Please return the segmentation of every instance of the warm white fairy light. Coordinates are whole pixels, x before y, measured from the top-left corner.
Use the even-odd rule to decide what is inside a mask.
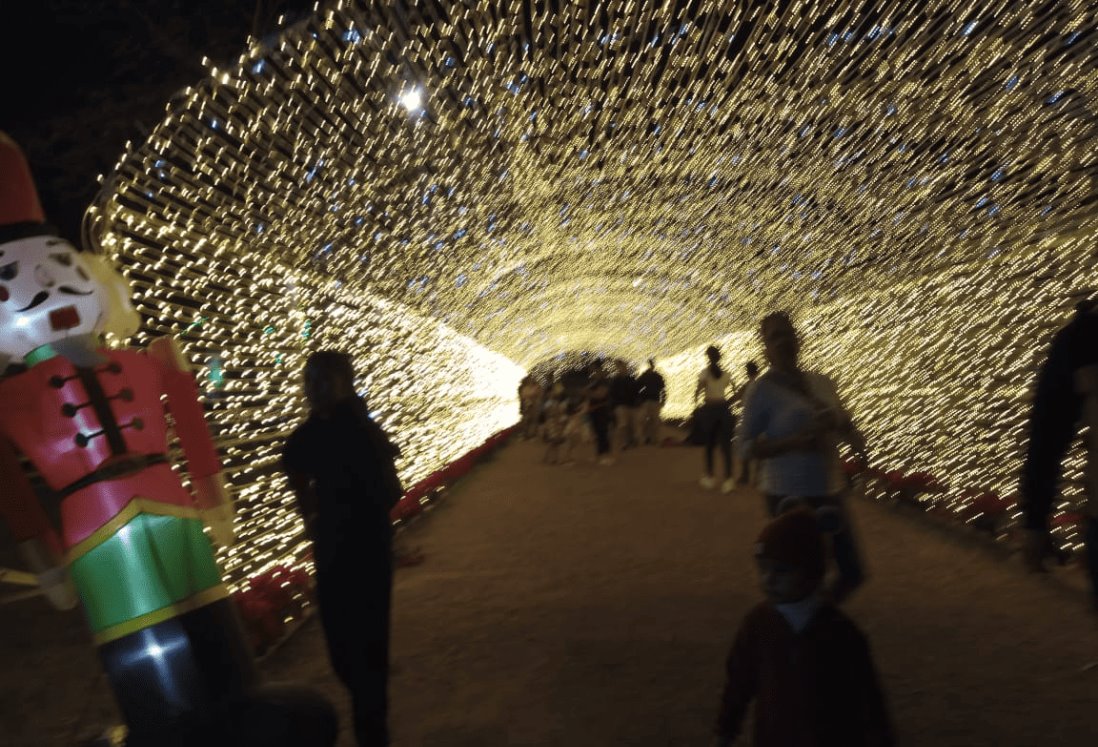
[[[400,100],[401,104],[410,112],[417,112],[422,109],[423,97],[421,91],[417,88],[412,88],[401,95]]]
[[[269,47],[252,46],[233,69],[217,71],[180,97],[145,143],[122,158],[99,202],[103,243],[127,270],[149,320],[146,333],[183,332],[193,359],[206,366],[216,351],[226,386],[210,397],[213,416],[255,520],[244,556],[275,558],[299,541],[273,461],[282,437],[303,412],[296,379],[305,352],[322,343],[353,347],[388,424],[414,442],[408,475],[429,470],[513,415],[515,362],[527,367],[567,350],[607,350],[634,362],[683,353],[682,371],[695,375],[693,352],[728,334],[752,334],[758,317],[775,307],[792,309],[810,337],[810,361],[837,375],[886,464],[940,470],[947,481],[1006,489],[1013,482],[1027,392],[1041,347],[1071,294],[1095,282],[1088,232],[1096,216],[1095,28],[1092,6],[1079,0],[1037,6],[1011,1],[862,4],[846,0],[758,4],[702,2],[696,9],[629,0],[512,8],[473,0],[405,8],[398,23],[387,8],[351,1],[329,6]],[[407,106],[410,83],[429,96],[429,108]],[[736,373],[746,354],[727,351]]]

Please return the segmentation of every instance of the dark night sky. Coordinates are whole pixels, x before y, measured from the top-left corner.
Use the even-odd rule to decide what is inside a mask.
[[[237,58],[249,34],[264,37],[276,30],[278,15],[285,13],[291,22],[312,10],[313,0],[34,0],[6,4],[0,19],[0,54],[4,54],[3,104],[0,108],[0,127],[21,144],[33,169],[47,217],[69,240],[78,241],[81,216],[97,190],[96,176],[111,170],[127,141],[141,142],[162,115],[165,102],[179,90],[203,77],[202,56],[221,63]]]
[[[0,12],[0,55],[4,56],[0,126],[24,148],[36,178],[47,217],[66,238],[77,242],[82,214],[98,190],[96,176],[109,172],[129,141],[140,143],[163,115],[165,104],[172,95],[206,75],[201,62],[204,55],[222,68],[239,56],[249,35],[270,40],[276,33],[280,14],[289,25],[311,14],[315,0],[23,0],[9,0]],[[675,0],[676,11],[695,5],[691,0]],[[754,0],[784,7],[790,0]]]

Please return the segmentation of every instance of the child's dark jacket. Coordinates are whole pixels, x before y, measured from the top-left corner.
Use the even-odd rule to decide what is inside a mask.
[[[749,702],[756,700],[754,746],[761,747],[887,747],[894,744],[892,728],[865,637],[850,619],[832,605],[824,604],[804,630],[798,634],[772,605],[763,602],[746,616],[727,660],[727,677],[717,729],[719,736],[731,739],[737,737]]]

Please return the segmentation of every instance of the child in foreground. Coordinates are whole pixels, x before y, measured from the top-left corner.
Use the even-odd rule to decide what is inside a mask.
[[[886,747],[895,744],[890,721],[865,636],[845,614],[822,598],[820,589],[825,571],[825,547],[815,514],[807,509],[796,509],[775,519],[761,533],[755,551],[762,587],[768,599],[748,613],[738,632],[727,660],[727,675],[717,727],[717,745],[732,745],[738,735],[749,703],[755,700],[754,746],[759,747]]]

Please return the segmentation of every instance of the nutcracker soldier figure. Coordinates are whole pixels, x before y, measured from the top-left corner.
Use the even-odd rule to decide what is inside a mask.
[[[106,332],[125,340],[139,325],[123,281],[102,257],[80,252],[47,228],[30,173],[19,147],[0,132],[0,372],[9,371],[0,381],[0,513],[50,601],[60,609],[81,603],[128,731],[128,745],[253,744],[332,744],[335,734],[335,716],[328,703],[300,689],[260,687],[254,663],[203,526],[222,547],[233,542],[233,506],[188,366],[170,338],[158,338],[146,350],[106,348],[101,339]],[[38,471],[60,505],[59,527],[49,519],[23,470],[20,455]],[[184,487],[167,457],[168,427],[163,399],[185,456],[192,489]]]

